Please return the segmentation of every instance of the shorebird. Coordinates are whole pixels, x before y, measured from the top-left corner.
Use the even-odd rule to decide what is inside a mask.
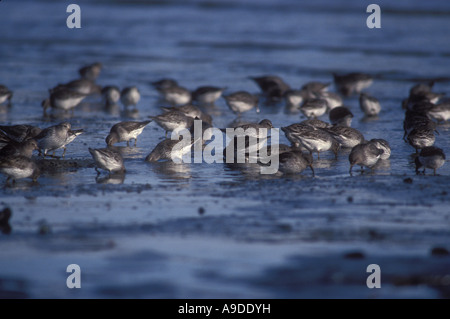
[[[0,172],[7,176],[6,184],[8,185],[9,181],[12,179],[14,184],[17,179],[31,178],[35,183],[40,174],[40,170],[34,161],[29,158],[25,156],[19,155],[13,156],[4,156],[0,157]]]
[[[377,148],[382,150],[383,152],[380,157],[380,159],[385,160],[389,159],[391,155],[391,148],[389,144],[386,140],[382,139],[372,139],[368,142],[371,143],[373,143]]]
[[[105,140],[107,145],[111,146],[119,142],[126,141],[128,147],[130,140],[134,139],[134,146],[138,145],[137,144],[137,138],[143,131],[146,126],[152,121],[147,120],[145,121],[125,121],[117,123],[112,126],[108,135]]]
[[[44,110],[44,115],[48,108],[60,109],[66,111],[73,110],[80,102],[86,98],[87,94],[77,92],[70,89],[64,88],[59,89],[55,90],[50,93],[50,97],[44,100],[43,100],[41,104]]]
[[[325,130],[332,135],[335,140],[340,144],[342,148],[352,148],[357,145],[364,142],[364,137],[362,133],[358,130],[354,128],[342,126],[336,125],[338,126],[333,126]]]
[[[353,114],[348,107],[344,106],[339,106],[330,110],[328,116],[329,114],[329,119],[331,124],[334,125],[339,125],[347,127],[350,127],[351,125],[352,120],[354,116]]]
[[[165,78],[155,81],[150,83],[155,89],[160,90],[158,89],[163,89],[171,87],[175,87],[178,86],[178,82],[176,80],[169,78]]]
[[[95,81],[99,75],[102,69],[103,65],[99,62],[95,62],[95,63],[81,67],[78,71],[81,77],[92,81]]]
[[[120,89],[116,86],[104,86],[101,91],[102,96],[105,104],[107,105],[105,106],[113,105],[117,104],[119,102],[121,95]]]
[[[365,113],[365,115],[370,117],[378,115],[381,110],[381,106],[378,100],[378,99],[375,98],[365,93],[361,93],[360,95],[359,102],[361,110]]]
[[[176,162],[181,162],[184,156],[190,152],[192,145],[196,142],[192,139],[189,141],[183,141],[180,136],[180,140],[165,139],[157,144],[153,150],[149,153],[145,159],[145,161],[150,162],[156,162],[162,160],[168,160]]]
[[[193,118],[198,118],[205,122],[209,124],[212,124],[212,117],[208,114],[202,111],[201,109],[194,105],[190,104],[185,104],[187,105],[168,107],[161,107],[161,109],[165,112],[171,112],[175,111],[183,113],[187,116]]]
[[[12,126],[4,125],[0,125],[0,136],[5,136],[13,141],[18,142],[22,142],[28,139],[31,139],[38,135],[42,130],[38,127],[30,125],[24,124],[17,124],[15,125],[10,125]]]
[[[97,149],[89,148],[89,151],[94,160],[96,165],[95,169],[97,173],[97,176],[100,175],[99,169],[108,170],[109,174],[114,173],[125,173],[125,169],[124,162],[122,155],[118,152],[109,148],[101,148]]]
[[[423,174],[425,174],[425,169],[428,168],[433,169],[435,176],[437,169],[444,165],[446,158],[444,152],[441,148],[430,146],[431,147],[426,147],[421,150],[419,154],[415,159],[416,170],[416,174],[420,173],[419,172],[419,168],[423,167]]]
[[[222,95],[222,93],[227,89],[225,88],[209,86],[203,86],[198,88],[192,92],[192,100],[197,102],[198,104],[203,105],[213,105]]]
[[[188,116],[181,112],[177,111],[168,112],[155,116],[148,116],[153,120],[161,127],[165,130],[165,134],[167,138],[168,132],[172,131],[177,132],[183,129],[188,129],[193,125],[194,118]]]
[[[255,108],[257,113],[259,112],[258,101],[259,103],[259,98],[256,96],[249,93],[245,91],[239,91],[228,95],[223,96],[227,104],[232,111],[239,114],[250,110]]]
[[[22,142],[18,142],[12,141],[5,146],[1,148],[0,149],[0,157],[9,156],[20,156],[18,155],[24,156],[30,158],[32,157],[32,152],[35,150],[39,150],[37,143],[34,139],[28,139]]]
[[[308,99],[304,101],[300,108],[301,112],[308,118],[316,118],[321,116],[326,113],[327,109],[327,104],[325,100],[319,99],[313,98],[315,99]]]
[[[68,90],[76,92],[80,94],[88,95],[99,94],[101,93],[101,86],[96,84],[94,81],[84,78],[80,78],[82,79],[77,79],[63,84],[59,84],[55,87],[49,90],[49,94],[56,92],[60,90]]]
[[[286,91],[290,90],[290,86],[283,81],[279,76],[271,75],[264,75],[266,76],[248,77],[252,80],[258,85],[262,92],[267,98],[272,99],[281,99],[284,95]]]
[[[333,72],[334,82],[336,87],[339,92],[345,96],[350,96],[353,94],[359,94],[364,89],[370,86],[373,82],[373,78],[367,74],[354,72],[349,74],[339,75]]]
[[[167,102],[174,106],[180,105],[184,105],[190,103],[192,99],[191,92],[187,89],[183,87],[179,86],[171,86],[167,87],[163,87],[157,88],[159,92]]]
[[[140,100],[141,96],[139,89],[135,86],[131,86],[123,88],[120,94],[120,99],[125,108],[129,108],[127,107],[132,106],[136,107],[136,106]]]
[[[38,144],[39,150],[43,150],[43,156],[45,157],[48,151],[53,151],[52,157],[54,157],[55,152],[57,149],[64,148],[64,155],[67,143],[68,145],[67,141],[69,138],[69,132],[71,128],[71,124],[67,122],[64,122],[57,125],[51,126],[42,130],[43,131],[34,138]]]
[[[305,154],[299,149],[295,149],[279,154],[279,166],[278,171],[284,174],[297,174],[303,172],[308,166],[311,170],[314,177],[315,175],[313,164],[313,159],[311,154]]]
[[[410,145],[415,148],[417,154],[418,152],[419,154],[419,150],[429,146],[433,146],[433,145],[435,141],[435,136],[433,130],[426,127],[424,127],[420,126],[413,129],[407,136],[407,140]]]
[[[0,83],[0,104],[5,103],[3,102],[8,101],[8,105],[9,104],[11,103],[12,95],[13,97],[13,92],[4,85],[1,85]]]
[[[362,173],[365,166],[371,169],[371,168],[375,166],[383,153],[383,150],[376,147],[374,143],[363,143],[357,145],[353,147],[349,155],[350,168],[349,172],[352,176],[352,169],[354,165],[360,165]]]

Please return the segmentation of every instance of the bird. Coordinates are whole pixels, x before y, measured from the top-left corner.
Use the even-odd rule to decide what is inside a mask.
[[[380,113],[381,109],[381,107],[380,102],[376,98],[369,95],[365,93],[361,93],[360,95],[359,102],[361,110],[366,114],[364,115],[371,117],[376,116]]]
[[[105,140],[107,145],[110,146],[123,141],[127,142],[128,147],[130,140],[134,139],[134,146],[138,145],[137,144],[137,137],[142,133],[144,129],[152,120],[147,120],[145,121],[125,121],[114,124],[111,128],[110,131]]]
[[[316,118],[312,118],[314,119],[308,119],[301,122],[299,123],[301,124],[309,126],[315,129],[320,129],[329,128],[332,126],[331,124],[324,121],[320,120]]]
[[[412,130],[407,136],[407,140],[410,145],[415,148],[417,154],[418,152],[419,154],[419,150],[429,146],[433,146],[435,142],[436,137],[435,139],[434,131],[428,127],[424,127],[420,126],[413,129]]]
[[[389,159],[391,155],[391,148],[388,142],[389,141],[387,141],[383,139],[372,139],[368,142],[371,143],[373,143],[377,148],[383,150],[383,152],[380,157],[380,159],[385,160]]]
[[[427,115],[432,119],[433,119],[439,123],[448,121],[450,118],[450,101],[446,101],[436,105],[432,107],[428,110]]]
[[[278,171],[284,174],[297,174],[303,172],[308,166],[311,170],[314,177],[315,175],[313,164],[313,159],[311,154],[305,154],[299,149],[295,149],[279,154],[279,166]]]
[[[212,117],[208,114],[204,112],[198,107],[194,105],[190,104],[184,104],[186,105],[178,106],[166,107],[164,106],[160,108],[165,112],[169,112],[176,111],[183,113],[187,116],[193,118],[198,118],[203,121],[206,122],[211,125],[212,123]]]
[[[98,77],[102,69],[103,65],[100,62],[97,62],[81,67],[78,71],[81,77],[92,81],[95,81]]]
[[[236,136],[240,136],[241,135],[238,129],[242,129],[242,133],[246,136],[250,136],[258,138],[267,138],[268,134],[268,130],[269,130],[274,127],[271,121],[267,119],[263,119],[258,123],[247,123],[239,125],[236,126],[232,128],[232,134]],[[228,129],[221,129],[221,131],[227,133]]]
[[[84,133],[84,129],[77,129],[75,130],[69,129],[67,138],[66,140],[61,147],[62,149],[63,147],[63,152],[62,156],[64,159],[66,151],[66,146],[75,140],[75,138]]]
[[[68,90],[76,92],[80,94],[88,95],[99,94],[101,93],[101,86],[97,84],[93,81],[89,79],[85,78],[79,78],[81,79],[76,79],[66,83],[60,84],[49,90],[49,94],[56,92],[60,90]]]
[[[419,168],[423,167],[423,174],[425,174],[425,169],[428,168],[433,169],[435,176],[436,174],[436,170],[444,165],[446,159],[444,151],[440,148],[433,146],[423,148],[415,159],[416,170],[416,174],[419,174]]]
[[[240,114],[248,111],[255,108],[257,113],[259,113],[259,109],[258,105],[259,99],[257,96],[250,93],[246,91],[238,91],[227,95],[223,95],[223,97],[226,101],[227,104],[231,110],[235,113]]]
[[[64,148],[64,154],[66,149],[67,141],[69,138],[69,131],[71,128],[71,124],[68,122],[65,122],[43,129],[41,133],[36,136],[35,139],[37,141],[38,145],[40,151],[43,150],[43,156],[45,157],[49,151],[53,151],[52,157],[54,157],[55,152],[57,149]]]
[[[351,73],[340,75],[333,73],[334,82],[336,87],[339,92],[345,96],[350,96],[354,94],[359,94],[364,89],[369,87],[373,82],[373,77],[367,74],[363,73],[355,72]]]
[[[96,149],[92,148],[88,148],[91,155],[94,160],[96,166],[95,169],[97,173],[97,176],[101,174],[98,168],[108,171],[110,175],[113,173],[117,173],[122,174],[126,172],[122,155],[119,152],[109,148],[98,148]]]
[[[17,156],[19,155],[31,158],[34,150],[39,150],[37,143],[34,139],[28,139],[21,142],[12,141],[5,146],[0,149],[0,157],[9,156]]]
[[[101,91],[101,92],[105,105],[108,106],[117,104],[119,101],[121,96],[121,92],[119,88],[116,86],[111,85],[113,86],[104,86]]]
[[[329,128],[325,129],[328,133],[330,133],[336,141],[340,144],[341,148],[352,148],[357,145],[365,141],[363,134],[358,130],[354,128],[336,125]]]
[[[13,96],[13,92],[4,85],[0,84],[0,104],[4,103],[7,100],[9,105]]]
[[[252,80],[258,85],[264,95],[269,99],[280,99],[284,96],[285,92],[291,89],[289,85],[282,79],[278,76],[274,75],[265,75],[263,76],[254,76],[248,77]]]
[[[289,89],[291,90],[287,90],[284,94],[284,98],[286,103],[286,106],[292,110],[297,109],[299,109],[305,98],[304,99],[303,93],[299,90]]]
[[[331,83],[330,82],[322,83],[324,82],[312,81],[308,82],[301,86],[300,91],[304,94],[305,98],[314,98],[316,94],[327,92],[329,87]]]
[[[361,168],[362,173],[365,167],[372,169],[377,163],[383,153],[383,150],[376,147],[375,143],[362,143],[353,147],[349,155],[350,168],[349,172],[352,176],[352,169],[354,165],[359,165]]]
[[[308,118],[316,118],[321,116],[326,113],[327,109],[327,104],[325,100],[313,98],[314,99],[308,99],[304,101],[300,108],[301,112]]]
[[[0,136],[4,136],[16,142],[22,142],[28,139],[31,139],[38,135],[42,130],[38,127],[31,125],[23,124],[10,125],[12,126],[4,125],[0,125]]]
[[[177,163],[181,163],[184,156],[190,152],[192,146],[195,142],[193,139],[185,141],[180,135],[179,139],[165,139],[158,143],[152,151],[146,156],[145,161],[150,162],[156,162],[162,160],[169,160]]]
[[[34,161],[27,157],[22,155],[14,155],[12,156],[4,156],[0,157],[0,172],[7,176],[6,184],[8,185],[10,180],[12,179],[14,185],[17,179],[31,178],[35,183],[40,175],[40,170],[38,166]]]
[[[354,116],[353,114],[348,107],[344,106],[339,106],[330,110],[328,116],[329,114],[329,119],[331,124],[334,125],[338,125],[348,127],[352,126],[351,125],[352,120]]]
[[[321,92],[317,92],[313,93],[313,98],[322,99],[320,100],[325,100],[327,105],[327,110],[329,113],[332,109],[343,105],[343,100],[341,96],[338,93],[326,91],[319,91]]]
[[[158,92],[162,95],[163,99],[169,103],[174,106],[187,104],[191,102],[192,98],[191,92],[186,88],[177,85],[177,86],[162,87],[158,88],[157,87]]]
[[[80,93],[67,88],[59,88],[61,89],[54,90],[50,93],[50,97],[43,100],[41,104],[43,108],[45,115],[47,108],[59,109],[65,111],[73,110],[78,104],[88,96],[84,93]]]
[[[200,105],[213,105],[222,95],[222,93],[227,89],[224,87],[204,86],[200,86],[202,87],[199,87],[191,93],[192,95],[192,100],[197,102]]]
[[[288,127],[284,127],[280,128],[285,132],[287,138],[292,142],[294,146],[298,146],[303,145],[310,153],[317,152],[318,154],[318,159],[320,159],[320,152],[324,152],[330,150],[334,153],[336,158],[340,147],[340,145],[336,139],[329,133],[322,129],[315,129],[307,125],[297,125]]]
[[[141,98],[141,95],[139,89],[135,86],[130,86],[122,89],[120,93],[120,99],[125,108],[129,108],[127,107],[132,106],[136,107]]]
[[[165,130],[166,138],[169,131],[177,132],[184,129],[188,129],[193,125],[194,118],[188,116],[181,112],[177,111],[171,111],[155,116],[148,116],[152,120]]]
[[[175,80],[171,78],[164,78],[159,80],[151,82],[151,84],[156,90],[161,89],[178,86],[178,82]]]

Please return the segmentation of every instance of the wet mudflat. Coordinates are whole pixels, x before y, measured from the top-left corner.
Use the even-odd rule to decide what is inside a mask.
[[[450,8],[445,2],[379,3],[383,10],[382,30],[367,29],[365,7],[349,7],[344,1],[300,3],[293,1],[208,2],[204,1],[176,2],[82,2],[82,29],[72,31],[65,26],[65,5],[50,1],[29,1],[22,9],[10,2],[1,3],[0,64],[3,83],[15,91],[11,106],[0,105],[1,124],[32,124],[43,128],[65,120],[86,131],[68,146],[65,159],[36,159],[44,172],[35,184],[27,179],[3,188],[6,177],[1,176],[0,209],[10,208],[12,214],[0,237],[0,297],[7,298],[450,298],[450,229],[449,162],[439,169],[437,176],[415,174],[414,149],[403,141],[401,101],[417,81],[438,79],[433,90],[449,94],[450,46],[442,30],[448,23]],[[379,164],[371,173],[349,175],[348,151],[341,150],[337,159],[329,152],[314,162],[315,177],[307,170],[296,176],[261,175],[254,165],[149,163],[143,160],[164,136],[164,131],[154,123],[145,128],[136,147],[120,143],[115,146],[124,155],[127,172],[123,175],[97,174],[87,147],[106,147],[105,138],[113,124],[126,119],[141,119],[161,113],[162,102],[150,82],[165,77],[174,78],[192,90],[201,85],[226,86],[230,92],[242,89],[258,94],[259,88],[247,77],[251,75],[276,74],[296,88],[311,80],[332,82],[332,72],[362,71],[374,75],[374,84],[366,90],[381,101],[382,111],[376,119],[365,119],[355,96],[344,99],[355,116],[352,123],[367,139],[384,138],[392,145],[392,158]],[[101,85],[138,86],[143,96],[134,113],[125,113],[122,105],[105,110],[99,95],[88,98],[70,114],[53,114],[44,118],[40,104],[54,85],[74,79],[80,66],[100,60],[105,66],[97,81]],[[261,113],[245,112],[242,119],[255,122],[268,117],[276,128],[304,120],[301,114],[289,111],[283,103],[261,105]],[[236,119],[222,98],[204,111],[212,115],[214,127],[226,127]],[[82,289],[67,289],[66,266],[77,263],[82,271]],[[381,289],[370,289],[366,287],[367,265],[378,264],[381,270]],[[435,145],[450,153],[450,124],[439,124]],[[281,134],[280,142],[288,143]]]

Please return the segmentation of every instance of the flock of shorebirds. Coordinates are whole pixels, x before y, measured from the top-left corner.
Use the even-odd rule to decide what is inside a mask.
[[[388,159],[391,154],[389,142],[383,139],[366,140],[361,132],[351,126],[353,114],[342,102],[345,97],[358,95],[361,109],[367,117],[377,116],[381,109],[379,101],[363,91],[374,82],[370,75],[362,73],[351,73],[342,75],[332,74],[336,92],[329,91],[330,83],[310,82],[297,89],[293,89],[278,76],[273,75],[250,77],[262,92],[256,95],[243,90],[224,95],[226,88],[205,86],[192,91],[180,86],[176,80],[167,78],[152,82],[152,86],[160,93],[161,97],[169,106],[162,107],[162,113],[144,121],[122,121],[112,126],[105,140],[106,148],[88,148],[99,174],[101,169],[113,174],[125,172],[124,160],[121,154],[111,146],[117,143],[134,141],[135,147],[138,137],[152,120],[165,130],[166,138],[157,144],[145,160],[151,162],[163,160],[173,160],[175,145],[180,141],[167,138],[168,133],[184,129],[193,130],[194,120],[201,120],[202,133],[212,127],[212,117],[202,107],[214,104],[219,98],[223,97],[231,111],[238,115],[251,110],[260,111],[261,98],[271,101],[284,102],[288,108],[303,113],[308,119],[281,128],[291,145],[280,144],[275,148],[268,145],[269,153],[277,149],[279,163],[278,172],[285,174],[297,174],[309,167],[313,173],[313,153],[317,153],[318,160],[323,152],[332,151],[336,157],[341,148],[350,149],[349,157],[350,175],[354,166],[373,168],[379,161]],[[32,178],[35,182],[42,170],[33,158],[33,152],[38,151],[40,157],[55,156],[55,151],[61,149],[65,157],[66,148],[76,137],[83,133],[82,129],[74,130],[68,121],[42,129],[28,124],[0,125],[0,172],[7,176],[6,183],[24,178]],[[402,106],[405,112],[404,123],[404,140],[416,150],[415,164],[417,175],[420,168],[436,171],[445,163],[445,154],[441,148],[434,146],[437,125],[450,119],[450,102],[443,99],[443,94],[433,92],[433,83],[420,83],[411,87],[409,96],[404,99]],[[50,109],[54,112],[72,112],[86,97],[100,93],[106,106],[122,103],[125,109],[136,107],[141,97],[139,89],[133,86],[120,89],[115,86],[99,86],[96,81],[102,69],[102,63],[95,63],[79,68],[79,78],[64,84],[60,84],[49,90],[49,97],[41,103],[45,114]],[[246,123],[234,126],[256,130],[273,128],[272,121],[265,119],[257,123]],[[0,85],[0,104],[11,103],[13,92],[4,85]],[[232,152],[236,153],[243,151],[248,161],[248,141],[241,150],[234,142]],[[192,140],[180,152],[179,156],[191,152]],[[324,115],[328,115],[329,121],[319,120]],[[224,156],[229,150],[224,148]]]

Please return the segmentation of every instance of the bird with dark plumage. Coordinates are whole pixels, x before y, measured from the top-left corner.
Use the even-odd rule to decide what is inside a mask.
[[[88,95],[99,94],[101,93],[101,86],[96,84],[95,82],[86,78],[83,78],[79,79],[73,80],[67,83],[59,84],[55,87],[49,90],[49,94],[56,92],[60,90],[68,90],[82,94]]]
[[[24,156],[30,158],[32,157],[32,154],[34,150],[39,150],[37,143],[34,139],[28,139],[22,142],[18,142],[12,141],[2,148],[0,150],[0,157],[9,156]]]
[[[332,135],[335,140],[340,144],[342,148],[352,148],[357,145],[364,142],[364,137],[362,133],[358,130],[350,127],[342,126],[336,125],[338,126],[333,126],[327,129],[323,129]]]
[[[349,172],[352,176],[352,170],[353,166],[358,165],[361,167],[361,174],[364,170],[364,167],[367,167],[371,169],[375,166],[383,153],[383,150],[376,147],[375,143],[362,143],[353,147],[349,155],[350,168]]]
[[[314,98],[312,99],[306,99],[303,103],[300,108],[300,111],[308,118],[316,118],[321,116],[326,113],[327,109],[327,105],[326,101],[321,99]]]
[[[299,149],[293,148],[292,150],[279,154],[279,166],[278,171],[284,174],[297,174],[303,172],[308,166],[311,170],[314,177],[315,175],[313,164],[313,159],[311,154],[305,154]]]
[[[64,155],[66,148],[67,142],[69,138],[69,132],[71,128],[71,124],[67,122],[64,122],[57,125],[51,126],[42,130],[42,132],[35,137],[40,151],[43,150],[43,156],[45,157],[48,151],[53,151],[52,157],[54,157],[55,151],[61,148],[64,148]]]
[[[266,76],[248,77],[252,80],[258,85],[262,92],[264,96],[265,96],[269,99],[281,99],[287,91],[291,89],[289,85],[282,80],[279,76],[271,75],[264,75]]]
[[[345,96],[350,96],[354,94],[359,94],[364,89],[368,87],[373,83],[373,79],[370,75],[363,73],[355,72],[351,73],[340,75],[333,73],[334,81],[336,87],[339,92]]]
[[[192,92],[192,100],[196,102],[200,105],[213,105],[222,95],[222,93],[227,89],[224,87],[202,86],[201,86]]]
[[[13,92],[4,85],[1,85],[0,83],[0,104],[5,103],[3,102],[8,101],[8,105],[9,104],[11,103],[12,95],[13,97]]]
[[[433,169],[435,176],[436,174],[436,170],[444,165],[446,159],[444,151],[440,148],[432,146],[428,147],[424,147],[415,159],[416,170],[416,174],[419,174],[419,168],[423,167],[423,174],[425,174],[425,169],[428,168]]]
[[[54,90],[50,93],[50,97],[42,101],[41,105],[42,105],[45,115],[47,108],[59,109],[64,111],[68,111],[72,110],[83,100],[87,97],[87,94],[78,92],[67,88],[61,88]]]
[[[147,120],[145,121],[125,121],[117,123],[112,126],[108,135],[105,140],[107,145],[110,146],[123,141],[127,142],[128,147],[130,140],[134,139],[134,146],[138,145],[137,144],[137,138],[143,131],[146,126],[152,121]]]
[[[158,92],[162,95],[163,99],[169,103],[174,106],[184,105],[190,103],[192,99],[192,96],[190,91],[186,88],[176,85],[178,86],[161,87],[157,88]]]
[[[245,91],[238,91],[227,95],[223,95],[223,97],[226,101],[227,104],[232,111],[240,115],[240,113],[246,112],[254,108],[255,108],[257,113],[259,113],[259,109],[258,105],[259,99],[258,97],[252,94]]]
[[[155,116],[149,116],[152,120],[156,122],[159,126],[165,130],[165,136],[167,137],[168,132],[177,132],[184,129],[189,129],[192,125],[195,119],[181,112],[177,111],[171,111]]]
[[[12,156],[4,156],[0,157],[0,172],[7,176],[6,184],[8,185],[9,181],[12,179],[14,184],[17,179],[31,178],[35,183],[40,174],[40,170],[38,166],[34,161],[27,157],[22,155],[14,155]]]
[[[365,113],[365,115],[370,117],[375,116],[379,114],[381,110],[381,106],[379,101],[376,98],[369,95],[365,93],[361,93],[360,95],[359,102],[361,110]]]
[[[105,105],[108,106],[117,104],[120,99],[121,95],[120,89],[116,86],[104,86],[101,91],[101,92]]]
[[[127,108],[130,106],[134,106],[135,108],[140,100],[141,96],[139,89],[135,86],[130,86],[122,89],[120,93],[120,99],[125,108]]]
[[[103,148],[97,149],[89,148],[89,151],[94,160],[96,165],[95,169],[97,173],[97,176],[100,175],[99,169],[108,170],[109,174],[114,173],[125,173],[125,169],[124,162],[122,155],[118,152],[109,148]]]
[[[328,115],[329,115],[330,124],[343,126],[347,127],[350,127],[351,125],[352,120],[354,116],[353,114],[348,107],[344,106],[339,106],[330,110]]]
[[[81,67],[78,71],[81,77],[92,81],[95,81],[98,77],[99,76],[103,66],[101,62],[97,62]]]
[[[158,143],[153,150],[149,153],[145,159],[145,161],[150,162],[156,162],[162,160],[168,160],[172,161],[176,163],[181,163],[184,156],[191,152],[191,147],[196,142],[192,139],[189,141],[182,139],[181,135],[178,140],[176,139],[165,139]]]

